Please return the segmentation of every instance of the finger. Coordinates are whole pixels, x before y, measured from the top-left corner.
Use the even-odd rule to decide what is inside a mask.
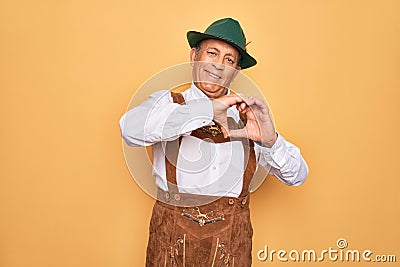
[[[236,93],[234,94],[240,97],[240,98],[245,99],[247,98],[245,94],[243,93]]]
[[[226,101],[224,102],[231,106],[235,104],[240,103],[244,101],[244,98],[243,98],[238,95],[230,95],[226,96]]]
[[[266,106],[264,102],[260,99],[253,97],[252,96],[252,100],[254,101],[254,104],[260,107],[262,107]]]
[[[228,130],[229,132],[227,125],[222,125],[221,123],[221,130],[223,134],[224,138],[228,138],[229,136]]]
[[[244,113],[247,107],[248,107],[246,103],[242,102],[241,103],[237,103],[236,106],[237,110],[238,110],[243,113]]]
[[[261,100],[257,100],[259,101],[256,101],[257,105],[261,108],[262,113],[266,114],[267,115],[268,115],[270,111],[268,106]]]
[[[256,113],[255,115],[254,110],[250,107],[248,107],[245,112],[246,115],[248,120],[257,120]]]
[[[241,110],[241,113],[245,113],[252,112],[251,107],[247,106],[245,108]]]
[[[212,100],[226,106],[231,106],[237,103],[242,102],[242,100],[239,96],[235,95],[224,95],[224,96],[217,98],[216,98]]]
[[[240,108],[240,104],[239,106],[237,103],[236,108],[239,112],[243,112],[241,106]]]
[[[230,130],[229,132],[229,136],[232,138],[247,138],[247,132],[245,128],[241,128],[243,129],[238,129]]]
[[[254,105],[256,106],[260,109],[262,113],[267,113],[269,112],[269,108],[268,107],[265,103],[265,102],[260,99],[257,98],[253,96],[252,96],[248,98],[250,99],[249,100],[252,104],[250,105]]]
[[[246,103],[248,98],[246,96],[244,93],[236,93],[235,95],[241,98],[241,101],[240,102]]]
[[[245,103],[243,102],[239,104],[241,105],[240,106],[242,110],[247,109],[245,108],[249,106]]]
[[[251,97],[247,98],[246,104],[250,106],[255,104],[255,98],[253,96],[249,96]]]

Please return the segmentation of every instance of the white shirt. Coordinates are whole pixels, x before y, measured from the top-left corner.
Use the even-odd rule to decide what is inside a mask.
[[[200,127],[213,124],[213,110],[211,100],[192,83],[191,87],[182,93],[186,101],[186,105],[177,104],[173,102],[170,92],[166,90],[153,93],[141,104],[126,112],[119,121],[122,137],[129,146],[146,146],[153,145],[153,175],[158,186],[164,190],[168,190],[165,167],[165,156],[164,151],[165,141],[171,141],[183,136],[178,156],[176,177],[178,186],[180,192],[218,196],[227,196],[238,197],[242,189],[244,165],[244,155],[242,143],[237,141],[216,144],[204,141],[190,135],[192,131]],[[296,186],[302,184],[307,176],[308,168],[298,148],[279,135],[271,149],[256,143],[254,147],[257,162],[284,184]],[[236,107],[230,107],[228,111],[228,117],[233,117],[236,121],[240,120]]]

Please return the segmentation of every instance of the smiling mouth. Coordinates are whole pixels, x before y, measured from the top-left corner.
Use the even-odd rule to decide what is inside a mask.
[[[221,79],[221,77],[207,70],[205,70],[208,74],[209,76],[215,79]]]

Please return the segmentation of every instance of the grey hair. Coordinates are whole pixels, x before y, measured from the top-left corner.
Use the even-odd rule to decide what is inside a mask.
[[[198,54],[199,53],[201,49],[201,45],[202,41],[201,41],[197,43],[195,47],[195,53]]]
[[[201,46],[196,46],[195,49],[195,53],[198,54],[199,53],[201,48],[199,47]]]

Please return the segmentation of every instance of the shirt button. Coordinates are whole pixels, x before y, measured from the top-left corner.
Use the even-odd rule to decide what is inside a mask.
[[[215,165],[211,167],[213,168],[211,169],[216,170],[216,166]]]
[[[233,205],[234,203],[234,199],[229,199],[228,201],[229,205]]]
[[[174,197],[176,201],[179,201],[181,198],[179,194],[175,194]]]
[[[245,197],[241,202],[243,206],[244,205],[245,205],[247,201]]]

